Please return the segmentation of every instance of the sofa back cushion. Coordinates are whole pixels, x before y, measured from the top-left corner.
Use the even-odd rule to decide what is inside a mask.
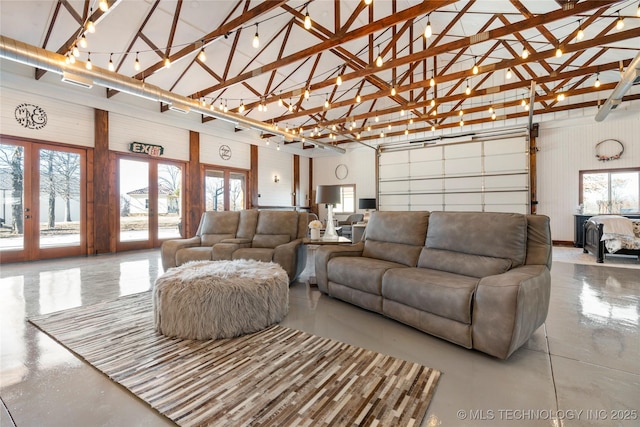
[[[471,277],[480,278],[493,275],[501,274],[509,270],[511,266],[511,260],[506,258],[497,258],[479,255],[468,254],[439,249],[425,248],[422,249],[418,262],[418,267],[439,270]]]
[[[431,212],[426,242],[426,248],[446,250],[466,254],[477,255],[487,257],[510,259],[512,269],[524,264],[527,250],[527,220],[525,215],[514,213],[473,212]]]
[[[364,245],[363,256],[378,259],[394,262],[410,266],[416,266],[419,255],[425,240],[429,223],[429,212],[421,211],[409,212],[372,212],[367,225]]]
[[[256,231],[252,243],[252,247],[257,248],[274,248],[279,245],[284,244],[296,239],[298,234],[298,212],[294,211],[279,211],[261,210],[258,215]]]
[[[236,237],[236,233],[240,217],[240,212],[228,211],[219,212],[217,211],[207,211],[202,215],[198,230],[197,235],[201,237],[201,246],[210,246],[224,239]]]
[[[248,210],[244,210],[240,211],[240,219],[237,233],[236,237],[245,239],[252,240],[256,232],[256,228],[258,219],[258,215],[259,211],[255,209]]]

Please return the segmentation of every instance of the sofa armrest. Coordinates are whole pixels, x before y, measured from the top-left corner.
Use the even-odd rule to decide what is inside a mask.
[[[322,292],[328,293],[328,280],[327,269],[328,263],[332,258],[342,256],[348,256],[357,257],[362,255],[364,248],[364,242],[360,242],[350,245],[323,245],[316,251],[315,258],[315,271],[318,289]]]
[[[296,277],[298,258],[298,252],[297,248],[302,244],[302,239],[295,239],[285,244],[277,245],[274,249],[273,261],[277,263],[284,268],[288,275],[290,282],[294,281],[297,277]]]
[[[508,271],[502,274],[482,278],[477,287],[474,301],[472,325],[473,331],[473,348],[500,358],[505,359],[526,342],[531,336],[546,320],[550,297],[550,273],[547,265],[526,265]]]
[[[176,267],[176,254],[179,249],[201,246],[201,239],[199,236],[195,236],[187,239],[175,239],[164,241],[161,246],[161,258],[164,271],[167,271],[169,268]]]

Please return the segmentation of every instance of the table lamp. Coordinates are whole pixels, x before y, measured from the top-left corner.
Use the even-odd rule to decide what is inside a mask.
[[[369,210],[372,209],[376,210],[376,199],[374,198],[360,198],[359,201],[359,209],[365,209],[365,213],[363,218],[363,222],[368,222],[370,214]]]
[[[338,236],[335,229],[333,218],[333,205],[341,202],[340,193],[340,186],[334,185],[319,185],[316,190],[316,203],[327,205],[328,209],[327,225],[324,233],[323,240],[337,240]]]

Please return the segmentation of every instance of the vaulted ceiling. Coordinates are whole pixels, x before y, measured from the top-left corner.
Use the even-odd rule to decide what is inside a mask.
[[[391,136],[425,134],[451,128],[576,109],[596,111],[620,81],[621,73],[637,55],[640,44],[640,13],[638,0],[450,0],[428,1],[406,0],[135,0],[108,0],[104,11],[99,0],[1,1],[1,34],[66,56],[77,46],[80,60],[107,69],[113,64],[113,71],[212,106],[232,111],[299,135],[293,143],[310,148],[313,140],[335,145],[358,140],[376,144]],[[625,101],[640,98],[637,84],[627,93]],[[129,96],[106,88],[105,97]],[[40,79],[46,71],[36,70],[33,78]],[[90,21],[95,25],[95,32],[86,31]],[[216,119],[203,115],[203,122]],[[80,46],[84,35],[87,47]]]

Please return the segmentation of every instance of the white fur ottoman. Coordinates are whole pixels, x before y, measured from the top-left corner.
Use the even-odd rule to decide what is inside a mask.
[[[282,320],[288,313],[289,278],[284,269],[277,264],[250,260],[234,260],[232,261],[201,261],[191,262],[170,269],[156,280],[153,294],[155,323],[156,331],[166,336],[202,340],[210,339],[229,338],[258,331]]]

